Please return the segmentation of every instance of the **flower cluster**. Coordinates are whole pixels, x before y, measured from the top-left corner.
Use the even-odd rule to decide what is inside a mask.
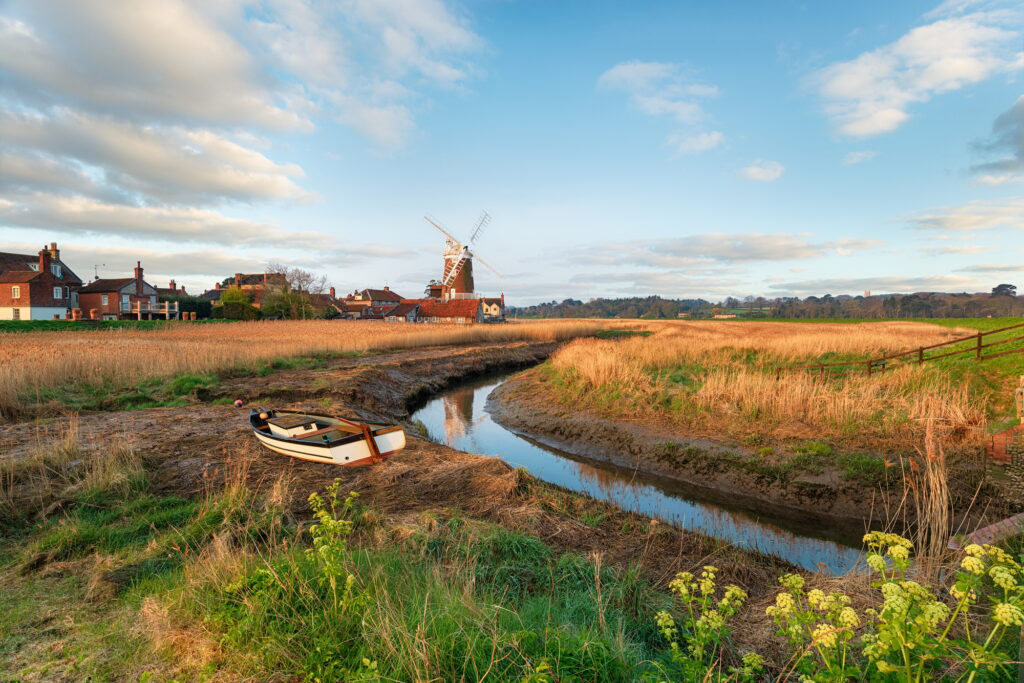
[[[703,567],[698,577],[690,572],[679,572],[669,585],[682,607],[682,617],[679,623],[666,611],[657,612],[655,621],[659,631],[669,645],[673,660],[687,680],[704,678],[720,659],[721,645],[727,638],[729,621],[740,609],[748,597],[746,592],[734,585],[727,585],[716,600],[718,568],[708,565]],[[759,655],[751,653],[743,657],[741,666],[729,668],[730,680],[744,681],[753,680],[763,667],[763,661]],[[680,637],[685,641],[685,649],[680,643]]]

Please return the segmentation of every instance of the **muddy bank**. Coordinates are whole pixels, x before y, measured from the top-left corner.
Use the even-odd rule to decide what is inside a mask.
[[[493,419],[504,427],[546,445],[580,456],[667,477],[699,489],[706,500],[724,502],[800,521],[812,520],[853,531],[880,525],[894,513],[904,492],[898,480],[887,485],[868,486],[843,479],[839,470],[826,468],[819,474],[806,473],[785,477],[762,464],[754,449],[693,436],[665,424],[649,420],[605,418],[559,402],[549,389],[542,372],[529,371],[510,378],[493,392],[487,407]],[[980,521],[998,512],[977,510],[971,515]]]
[[[280,371],[263,377],[247,377],[226,381],[203,397],[208,401],[222,397],[247,401],[243,408],[204,402],[182,407],[82,414],[74,422],[86,453],[123,442],[145,457],[158,491],[191,497],[220,487],[225,480],[241,477],[255,487],[269,487],[284,477],[293,511],[301,517],[307,514],[307,495],[337,479],[395,524],[424,513],[453,510],[535,535],[557,550],[601,554],[607,561],[621,565],[640,563],[651,580],[663,585],[679,571],[693,569],[711,561],[722,568],[724,579],[737,583],[756,596],[772,590],[778,574],[793,568],[786,563],[733,548],[709,538],[652,522],[649,518],[537,482],[498,459],[458,451],[409,434],[408,447],[378,465],[367,467],[334,467],[282,457],[258,446],[246,425],[250,404],[328,412],[354,418],[408,421],[410,409],[426,397],[469,378],[532,365],[551,355],[555,343],[511,343],[423,349],[332,361],[325,369]],[[0,426],[0,458],[24,456],[68,430],[68,417],[47,423],[25,422]]]

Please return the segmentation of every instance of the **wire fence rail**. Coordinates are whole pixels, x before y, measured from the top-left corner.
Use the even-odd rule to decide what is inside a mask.
[[[986,331],[980,331],[976,334],[932,345],[922,346],[897,353],[870,359],[839,362],[805,364],[785,367],[780,370],[817,370],[820,375],[845,374],[862,372],[868,375],[893,370],[908,364],[918,364],[964,354],[974,354],[975,360],[982,361],[1013,354],[1024,353],[1024,347],[1007,349],[992,353],[985,350],[1005,344],[1024,341],[1024,334],[994,341],[986,341],[993,335],[1024,328],[1024,322],[1012,326]],[[925,352],[974,341],[964,348],[930,355]]]

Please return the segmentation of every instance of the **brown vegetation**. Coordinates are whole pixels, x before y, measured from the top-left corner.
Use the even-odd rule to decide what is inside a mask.
[[[563,400],[583,403],[622,417],[669,417],[676,423],[708,433],[741,438],[754,432],[782,438],[841,438],[883,450],[911,448],[923,438],[922,419],[931,411],[960,439],[976,433],[985,420],[984,396],[975,395],[968,384],[951,380],[949,375],[934,367],[910,366],[883,374],[820,378],[813,373],[777,372],[781,367],[820,358],[870,357],[888,352],[941,342],[964,334],[958,330],[917,323],[819,324],[679,322],[653,326],[654,335],[617,341],[577,340],[558,352],[550,363],[563,382]]]
[[[595,332],[600,324],[586,321],[530,322],[488,326],[434,325],[389,325],[378,322],[342,321],[259,321],[201,325],[171,324],[157,330],[125,330],[0,333],[0,415],[13,413],[27,400],[39,400],[45,391],[77,383],[126,387],[150,378],[188,373],[210,373],[234,367],[250,367],[275,358],[424,347],[438,345],[497,342],[515,340],[561,340]]]

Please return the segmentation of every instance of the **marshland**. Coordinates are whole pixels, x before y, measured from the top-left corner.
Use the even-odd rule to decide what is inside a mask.
[[[765,322],[549,321],[490,326],[392,326],[344,321],[282,321],[159,325],[154,328],[0,333],[3,423],[0,427],[0,576],[6,620],[0,643],[3,676],[19,680],[588,680],[782,680],[808,674],[826,680],[1013,679],[1024,590],[1018,539],[949,551],[948,540],[1021,510],[1007,471],[986,459],[986,436],[1011,424],[1020,355],[979,362],[967,355],[880,371],[824,375],[792,366],[870,359],[1023,322],[987,319],[931,324],[900,321],[846,324]],[[579,493],[504,462],[503,453],[452,449],[413,415],[422,404],[456,394],[467,380],[506,376],[486,408],[496,423],[541,445],[567,446],[567,460],[606,476],[661,477],[748,501],[749,520],[816,516],[815,525],[854,525],[862,560],[847,573],[814,570],[595,496]],[[249,405],[269,405],[405,424],[409,446],[376,466],[347,468],[294,461],[259,448],[245,426]]]

